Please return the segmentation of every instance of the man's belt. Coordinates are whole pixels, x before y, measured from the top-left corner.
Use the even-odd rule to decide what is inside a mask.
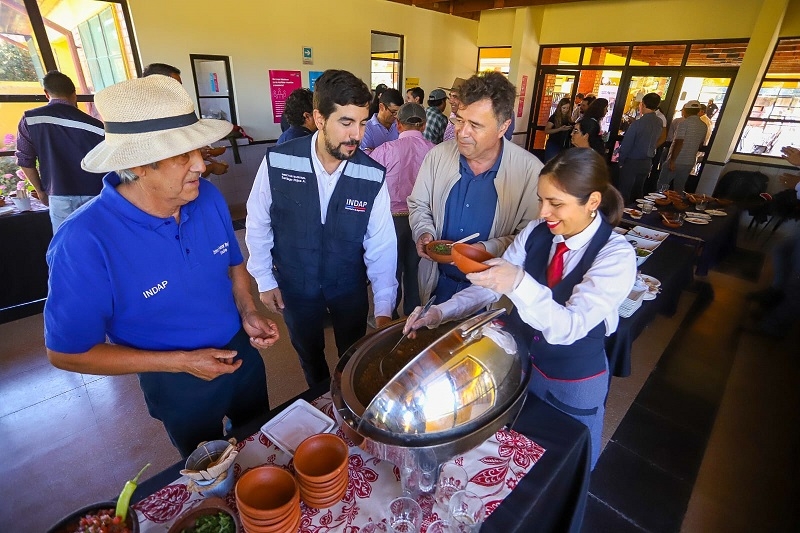
[[[399,217],[408,216],[411,214],[407,211],[402,212],[392,213],[393,218],[394,217]]]

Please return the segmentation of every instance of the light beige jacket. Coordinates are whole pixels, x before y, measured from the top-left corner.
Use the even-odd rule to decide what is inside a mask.
[[[498,197],[498,201],[489,240],[483,242],[487,251],[499,257],[511,243],[515,235],[531,221],[539,218],[539,208],[537,192],[539,174],[543,165],[535,156],[513,143],[504,139],[504,148],[498,172],[494,182]],[[455,139],[441,143],[429,152],[424,160],[408,203],[410,214],[409,220],[415,242],[425,233],[430,233],[436,239],[440,239],[444,220],[446,202],[451,189],[460,178],[459,165],[459,153]],[[435,263],[427,259],[421,259],[419,266],[419,284],[421,301],[426,303],[435,288],[438,280],[438,270]]]

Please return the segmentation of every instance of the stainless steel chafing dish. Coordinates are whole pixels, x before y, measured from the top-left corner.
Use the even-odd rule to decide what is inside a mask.
[[[403,322],[398,322],[363,338],[352,346],[339,361],[334,374],[331,387],[336,416],[349,435],[367,452],[400,465],[407,464],[409,454],[433,455],[438,463],[442,463],[479,445],[502,427],[513,422],[523,405],[530,376],[530,359],[517,349],[517,345],[499,317],[504,310],[485,312],[463,322],[444,324],[433,330],[419,330],[417,339],[403,341],[395,352],[386,356],[402,335]]]

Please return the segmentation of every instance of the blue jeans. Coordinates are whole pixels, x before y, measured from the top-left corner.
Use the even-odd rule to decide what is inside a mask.
[[[72,212],[73,212],[93,198],[95,196],[49,196],[49,213],[54,233]]]
[[[674,172],[669,170],[669,162],[665,160],[661,170],[658,181],[658,186],[665,185],[669,185],[670,182],[673,182],[672,189],[678,192],[681,192],[685,190],[685,186],[691,171],[694,166],[694,163],[683,165],[676,164]]]

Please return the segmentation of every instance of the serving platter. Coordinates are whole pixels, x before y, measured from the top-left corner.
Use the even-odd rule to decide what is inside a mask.
[[[686,217],[684,220],[685,222],[698,225],[706,225],[710,223],[710,220],[705,219],[701,218]]]
[[[633,237],[632,230],[625,236],[629,243],[636,247],[650,251],[654,251],[661,243],[661,241],[656,241],[641,237]]]
[[[312,435],[329,432],[335,425],[333,420],[304,400],[298,399],[277,416],[269,421],[261,427],[261,432],[282,450],[290,455],[294,455],[295,450],[303,440]]]
[[[669,235],[669,233],[655,230],[641,226],[636,226],[629,231],[629,236],[642,237],[651,240],[660,242],[665,240]]]
[[[708,209],[704,212],[706,213],[715,216],[727,216],[728,213],[722,210],[714,209]]]

